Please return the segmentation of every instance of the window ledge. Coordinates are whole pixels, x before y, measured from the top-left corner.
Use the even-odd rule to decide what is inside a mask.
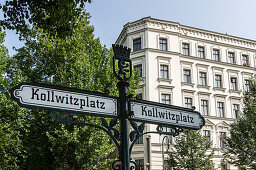
[[[171,83],[172,81],[172,79],[170,79],[158,78],[158,82],[167,82]]]
[[[249,67],[250,67],[250,64],[242,64],[242,66]]]
[[[229,92],[231,93],[235,93],[239,94],[243,91],[239,90],[236,90],[230,89]]]
[[[208,89],[212,86],[202,85],[197,85],[198,88],[203,88]]]
[[[182,82],[181,84],[184,85],[194,87],[195,84],[193,83]]]
[[[227,89],[225,88],[214,87],[213,89],[215,90],[224,91]]]

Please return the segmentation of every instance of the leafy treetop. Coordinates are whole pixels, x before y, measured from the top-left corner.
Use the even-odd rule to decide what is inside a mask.
[[[53,34],[58,33],[60,37],[70,34],[70,32],[78,22],[78,18],[87,14],[84,9],[86,1],[88,1],[90,4],[91,0],[10,0],[12,1],[5,1],[4,5],[0,5],[4,14],[4,19],[1,24],[5,28],[14,29],[22,35],[26,35],[29,30],[29,25],[35,26],[43,29]]]

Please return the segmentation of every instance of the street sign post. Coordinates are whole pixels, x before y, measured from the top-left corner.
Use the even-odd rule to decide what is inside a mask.
[[[54,86],[50,85],[42,84],[21,84],[14,87],[11,91],[12,98],[17,101],[20,106],[33,108],[44,109],[52,111],[69,112],[76,113],[83,113],[103,117],[113,117],[113,118],[117,117],[117,98],[113,97],[109,97],[102,93],[98,93],[94,92],[75,89]]]
[[[118,169],[127,170],[136,168],[137,166],[135,161],[131,160],[131,154],[132,148],[139,137],[148,133],[156,133],[177,136],[181,132],[183,128],[199,130],[204,126],[205,122],[204,118],[197,112],[191,109],[147,101],[129,100],[127,93],[129,85],[128,81],[132,75],[132,63],[130,57],[130,49],[120,45],[113,45],[114,56],[113,57],[113,72],[115,76],[119,81],[117,85],[119,92],[119,97],[111,97],[101,93],[76,89],[62,87],[44,84],[21,84],[11,89],[11,97],[21,106],[31,108],[46,109],[44,110],[63,112],[59,114],[65,114],[65,112],[77,113],[77,115],[88,115],[113,118],[109,122],[102,118],[102,126],[81,121],[65,121],[71,123],[76,123],[95,127],[104,131],[108,134],[115,143],[119,153],[119,158],[112,163],[112,169]],[[160,127],[161,126],[169,127],[173,129],[170,133],[157,130],[157,132],[143,132],[145,123],[149,123],[156,124]],[[129,133],[128,124],[128,119],[134,130]],[[119,119],[120,125],[119,131],[113,127],[118,123],[117,119]],[[134,121],[143,122],[139,127]],[[131,143],[129,147],[129,136]]]
[[[153,124],[161,125],[166,126],[180,127],[183,128],[199,130],[200,129],[204,126],[205,122],[204,118],[203,118],[199,112],[187,108],[170,105],[153,102],[141,100],[141,101],[136,100],[132,100],[130,101],[131,105],[131,111],[133,111],[133,116],[130,117],[130,120],[132,120],[140,122],[145,122]]]

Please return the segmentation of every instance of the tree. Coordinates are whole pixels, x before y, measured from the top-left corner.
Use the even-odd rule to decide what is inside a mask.
[[[7,80],[5,76],[5,71],[7,64],[10,60],[10,57],[9,57],[7,48],[3,45],[5,34],[2,30],[1,26],[0,28],[0,156],[0,169],[15,169],[16,166],[17,168],[18,161],[19,149],[20,141],[18,140],[19,136],[19,132],[17,130],[17,123],[16,121],[12,121],[14,116],[15,115],[10,115],[7,113],[11,110],[10,106],[12,102],[6,98],[6,94],[9,93],[5,90],[9,87]]]
[[[227,137],[225,141],[226,145],[226,148],[224,149],[225,155],[228,161],[231,163],[241,167],[251,167],[252,169],[256,169],[256,97],[255,99],[256,93],[256,83],[254,79],[250,83],[250,90],[244,93],[243,102],[244,106],[242,115],[237,120],[235,123],[231,124],[230,137]]]
[[[65,36],[71,32],[73,28],[78,24],[80,18],[87,14],[84,9],[87,0],[8,0],[10,1],[5,1],[5,4],[0,4],[0,9],[2,8],[4,15],[4,19],[1,24],[5,27],[9,29],[14,29],[23,35],[30,31],[30,25],[34,28],[41,28],[45,31],[47,31],[53,35],[57,33],[60,36]],[[87,1],[91,2],[91,0]]]
[[[10,99],[9,89],[21,82],[38,82],[100,92],[108,92],[109,95],[118,96],[118,91],[116,86],[117,81],[112,72],[112,60],[113,52],[101,46],[99,39],[94,37],[93,33],[94,29],[89,24],[88,15],[85,15],[76,26],[72,27],[72,31],[70,35],[66,37],[55,36],[41,28],[37,28],[35,36],[26,38],[26,45],[17,51],[19,52],[7,62],[3,74],[7,83],[7,85],[1,83],[4,88],[0,90],[6,98],[1,104],[0,108],[4,107],[8,102],[8,112],[1,109],[0,110],[0,115],[7,114],[11,119],[3,119],[3,125],[7,122],[17,122],[17,129],[19,145],[18,159],[16,168],[27,169],[96,169],[108,166],[107,161],[103,162],[101,167],[97,167],[98,162],[100,157],[105,157],[115,149],[109,137],[103,132],[97,129],[86,126],[79,126],[68,124],[63,125],[53,120],[48,112],[35,109],[29,109],[21,108]],[[135,90],[138,86],[139,79],[137,74],[131,78],[129,92],[131,94],[135,94]],[[88,116],[87,121],[92,123],[99,124],[101,119]]]
[[[169,165],[175,169],[179,170],[184,169],[192,170],[199,169],[205,169],[209,170],[214,169],[214,165],[213,164],[210,160],[213,156],[214,150],[212,150],[210,154],[207,154],[207,150],[211,149],[212,142],[207,142],[206,138],[202,137],[199,131],[189,130],[185,130],[183,135],[179,136],[175,141],[176,143],[174,146],[174,152],[168,156],[170,156],[169,162],[168,160]]]

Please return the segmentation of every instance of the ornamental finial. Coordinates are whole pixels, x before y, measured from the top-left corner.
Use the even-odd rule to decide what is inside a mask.
[[[116,45],[114,44],[112,45],[114,53],[113,60],[113,67],[114,75],[120,80],[126,80],[130,79],[130,78],[132,74],[132,64],[130,59],[130,55],[131,49],[121,45]],[[118,71],[116,68],[116,60],[118,64]]]

